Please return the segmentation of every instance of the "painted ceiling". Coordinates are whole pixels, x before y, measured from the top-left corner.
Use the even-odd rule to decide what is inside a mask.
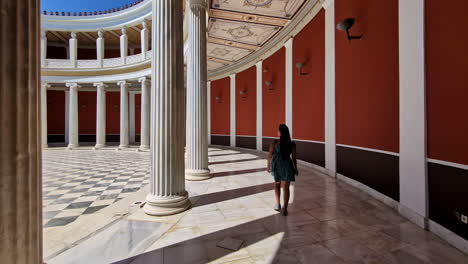
[[[208,28],[208,41],[207,45],[208,67],[208,71],[212,71],[224,66],[232,64],[242,59],[263,46],[289,23],[307,0],[210,0],[210,6]]]

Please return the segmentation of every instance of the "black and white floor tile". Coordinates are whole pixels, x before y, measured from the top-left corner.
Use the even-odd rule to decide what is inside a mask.
[[[149,165],[149,152],[144,152],[101,150],[103,151],[81,150],[68,151],[51,149],[43,151],[43,227],[64,226],[74,221],[81,215],[94,213],[118,201],[135,192],[148,183]]]

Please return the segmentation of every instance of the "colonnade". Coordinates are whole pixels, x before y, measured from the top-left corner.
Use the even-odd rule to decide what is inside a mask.
[[[82,86],[78,83],[66,83],[65,85],[68,89],[66,98],[68,107],[66,114],[66,135],[67,149],[74,149],[79,147],[79,130],[78,115],[79,111],[78,104],[78,93]],[[106,92],[109,85],[103,82],[97,82],[92,85],[96,88],[96,144],[94,149],[99,149],[106,146]],[[130,139],[129,130],[130,130],[129,121],[132,117],[129,114],[129,93],[135,93],[129,91],[131,84],[126,80],[116,82],[120,89],[120,140],[119,149],[129,148]],[[149,149],[150,109],[150,81],[148,77],[142,77],[137,80],[140,84],[142,100],[141,109],[141,142],[140,149],[145,150]],[[41,106],[41,127],[42,147],[48,147],[47,136],[47,90],[52,86],[47,83],[42,83],[41,88],[41,99],[43,103]]]

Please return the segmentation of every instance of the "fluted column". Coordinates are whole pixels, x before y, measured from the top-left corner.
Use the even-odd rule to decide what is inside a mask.
[[[94,87],[95,85],[97,89],[97,93],[96,128],[96,142],[95,149],[103,148],[106,144],[106,93],[105,89],[106,85],[104,83],[100,82],[98,83],[94,83]]]
[[[140,149],[145,150],[150,148],[149,136],[150,138],[150,99],[151,101],[150,92],[150,83],[147,77],[143,77],[138,80],[141,84],[141,116],[140,145]]]
[[[47,120],[47,89],[50,88],[50,85],[46,83],[42,83],[41,86],[41,133],[42,147],[47,149],[48,145],[48,140],[47,135],[48,137]]]
[[[117,83],[120,87],[120,142],[119,149],[126,148],[128,148],[129,144],[129,121],[128,116],[129,118],[128,107],[128,89],[130,85],[130,84],[125,81],[120,81]]]
[[[69,133],[69,137],[68,135],[69,140],[68,149],[71,150],[71,149],[79,147],[79,140],[78,117],[78,89],[81,87],[76,83],[67,83],[66,86],[69,87],[69,127],[68,125]]]
[[[152,22],[153,46],[153,62],[158,67],[152,67],[152,77],[153,75],[151,98],[151,159],[150,192],[147,196],[144,211],[151,215],[168,215],[181,212],[191,207],[185,187],[184,174],[184,150],[183,139],[185,135],[185,121],[184,102],[185,98],[184,79],[183,42],[182,1],[174,0],[159,0],[153,2]]]
[[[103,67],[104,51],[105,44],[103,36],[103,32],[104,31],[100,30],[98,32],[98,37],[96,41],[96,47],[97,57],[98,63],[100,67]]]
[[[147,23],[145,19],[142,23],[142,26],[143,28],[140,33],[141,39],[141,51],[143,55],[143,58],[146,59],[146,52],[148,51],[148,47],[149,41],[148,43],[149,37],[149,33],[147,27]]]
[[[210,178],[210,172],[208,168],[208,144],[207,137],[208,133],[207,112],[207,73],[206,50],[206,10],[207,6],[205,0],[190,0],[189,18],[189,55],[187,73],[187,132],[186,143],[187,159],[185,175],[187,180],[204,180]]]
[[[41,31],[41,46],[40,44],[41,52],[41,67],[45,67],[46,66],[47,48],[47,40],[46,33],[45,31]]]
[[[77,66],[77,58],[78,46],[78,42],[76,38],[76,32],[71,32],[71,37],[69,40],[69,58],[74,68],[75,67]]]
[[[40,120],[41,116],[40,83],[40,49],[39,0],[0,0],[0,70],[0,227],[0,262],[20,264],[42,263],[42,242],[41,169]]]
[[[126,58],[128,55],[128,37],[126,31],[126,27],[123,27],[121,30],[122,34],[120,37],[120,52],[123,65],[124,64],[126,63]]]

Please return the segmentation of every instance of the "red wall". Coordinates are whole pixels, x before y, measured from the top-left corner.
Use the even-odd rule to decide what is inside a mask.
[[[96,96],[96,92],[78,92],[78,114],[79,124],[78,122],[79,130],[79,134],[96,134]]]
[[[441,1],[427,0],[426,5],[426,65],[427,113],[428,158],[430,158],[468,165],[468,106],[467,102],[468,96],[468,91],[466,83],[468,74],[466,63],[468,56],[468,37],[465,33],[466,29],[466,11],[468,7],[468,0],[452,0],[449,5]]]
[[[298,139],[320,141],[324,141],[325,111],[324,99],[325,85],[325,13],[323,9],[313,19],[299,34],[295,36],[293,43],[293,126],[293,138]],[[300,71],[295,65],[300,62],[304,64],[303,71],[309,75],[300,75]]]
[[[263,114],[262,123],[263,136],[268,137],[277,137],[279,125],[285,122],[285,52],[285,48],[282,48],[263,61],[263,71],[262,76],[263,80],[262,113]],[[274,90],[270,91],[265,83],[267,81],[271,81]]]
[[[363,40],[353,40],[350,44],[342,31],[336,31],[336,122],[337,143],[383,150],[395,152],[399,152],[399,96],[398,33],[398,1],[352,0],[336,0],[336,24],[345,18],[352,17],[356,18],[356,25],[349,31],[355,35],[364,34]]]
[[[211,134],[220,135],[230,135],[230,79],[231,78],[227,77],[222,79],[211,82]],[[216,102],[216,97],[221,97],[220,102]]]
[[[106,92],[106,134],[120,134],[120,93],[118,92]]]
[[[65,91],[58,91],[48,90],[47,93],[47,124],[48,134],[65,134]]]
[[[256,67],[254,66],[242,72],[241,72],[236,75],[236,135],[243,135],[256,136]],[[241,96],[240,91],[246,91],[246,94],[242,95]]]
[[[136,94],[135,97],[135,132],[136,134],[140,134],[141,128],[141,94]]]

